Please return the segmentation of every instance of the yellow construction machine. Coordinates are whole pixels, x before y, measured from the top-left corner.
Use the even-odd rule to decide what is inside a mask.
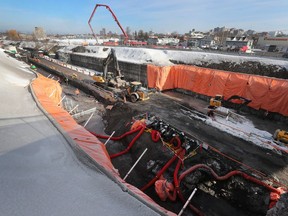
[[[230,102],[231,103],[234,103],[239,104],[239,109],[243,106],[248,105],[252,100],[236,95],[233,95],[226,100],[225,101],[223,95],[218,94],[216,95],[210,99],[209,106],[209,108],[214,108],[214,109],[218,107],[224,106],[228,106]]]
[[[142,84],[141,82],[133,81],[134,82],[130,82],[130,84],[127,88],[126,95],[129,97],[130,101],[134,103],[139,100],[144,101],[149,99],[149,92],[142,88]]]
[[[211,98],[210,100],[209,107],[214,108],[220,107],[222,104],[223,97],[224,96],[220,95],[217,94],[216,96]]]
[[[112,47],[110,51],[110,52],[106,58],[103,62],[103,74],[101,75],[95,75],[93,76],[93,80],[94,80],[96,85],[99,84],[103,86],[103,84],[106,84],[108,86],[117,88],[124,87],[128,85],[128,82],[127,82],[123,79],[124,77],[121,73],[116,55],[115,51]],[[113,63],[113,72],[108,72],[108,67],[112,61]]]
[[[279,141],[287,145],[288,145],[288,132],[284,130],[278,129],[277,129],[274,134],[273,137],[276,141]]]
[[[147,90],[142,87],[142,83],[137,81],[129,82],[124,79],[124,75],[122,75],[120,70],[115,51],[112,47],[111,50],[106,59],[104,59],[103,64],[103,74],[101,75],[94,75],[92,79],[96,82],[94,84],[99,87],[105,90],[111,91],[114,95],[118,95],[118,97],[122,97],[124,99],[123,97],[130,99],[130,101],[134,103],[139,100],[143,101],[149,99],[148,92]],[[113,63],[113,72],[108,72],[108,66],[111,64],[109,63]]]

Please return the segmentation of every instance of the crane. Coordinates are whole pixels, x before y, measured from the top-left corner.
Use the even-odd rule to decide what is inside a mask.
[[[97,8],[100,7],[105,7],[111,14],[117,24],[121,30],[124,36],[124,43],[125,45],[128,39],[128,35],[127,34],[121,25],[116,16],[112,10],[108,5],[102,4],[96,4],[96,6],[95,6],[93,11],[89,19],[88,24],[97,43],[98,43],[97,37],[91,25],[91,22],[95,13]]]

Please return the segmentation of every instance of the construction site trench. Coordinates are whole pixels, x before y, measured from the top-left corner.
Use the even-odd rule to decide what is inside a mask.
[[[93,133],[100,135],[118,137],[128,132],[136,120],[146,119],[146,129],[127,152],[117,156],[119,152],[124,151],[135,138],[139,130],[134,133],[116,141],[111,140],[105,145],[110,155],[116,155],[112,160],[114,166],[123,178],[147,147],[147,151],[125,181],[141,189],[157,203],[169,210],[178,214],[184,204],[181,198],[187,200],[193,190],[198,189],[183,215],[239,215],[263,216],[267,214],[271,201],[270,196],[272,187],[287,187],[288,183],[287,153],[280,154],[276,152],[256,146],[242,139],[230,135],[195,118],[190,114],[198,113],[201,117],[209,119],[206,115],[207,102],[195,97],[174,91],[160,92],[151,95],[149,100],[135,103],[119,101],[112,103],[100,97],[92,86],[87,89],[91,80],[82,74],[77,77],[82,76],[81,81],[70,79],[73,70],[66,69],[59,72],[56,65],[42,65],[38,63],[38,72],[60,81],[67,100],[66,107],[70,100],[70,106],[66,109],[72,109],[77,103],[78,109],[87,110],[96,106],[96,112],[85,128]],[[160,122],[165,125],[173,128],[191,142],[189,148],[185,149],[184,157],[188,158],[180,160],[181,156],[177,149],[178,141],[174,141],[170,147],[164,144],[162,139],[155,139],[151,130],[147,129],[160,130]],[[155,191],[155,177],[164,179],[175,184],[175,176],[181,177],[183,173],[183,176],[177,190],[175,202],[169,199],[161,200]],[[286,128],[285,124],[245,113],[246,118],[250,119],[257,127],[272,133],[279,127]],[[78,123],[84,125],[90,115],[83,115],[76,119]],[[263,185],[250,179],[260,179]],[[104,143],[108,139],[98,136]],[[164,167],[168,168],[159,175],[159,173]],[[184,173],[192,167],[191,171],[184,176]]]

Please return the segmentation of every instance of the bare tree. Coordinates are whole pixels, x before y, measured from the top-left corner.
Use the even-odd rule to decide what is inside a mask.
[[[13,30],[9,30],[8,29],[7,34],[8,39],[13,40],[20,40],[20,37],[18,33],[15,29],[11,29]]]

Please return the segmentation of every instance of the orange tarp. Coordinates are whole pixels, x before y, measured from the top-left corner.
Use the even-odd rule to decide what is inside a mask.
[[[267,77],[254,76],[250,76],[247,84],[243,94],[242,96],[245,98],[248,98],[252,100],[250,104],[248,105],[256,109],[262,108],[262,105],[268,102],[266,102],[267,97],[266,96],[270,85],[271,79]]]
[[[114,168],[111,162],[110,157],[103,143],[100,142],[95,136],[90,133],[83,127],[77,124],[77,122],[72,118],[70,114],[59,106],[58,105],[61,99],[61,94],[62,90],[60,84],[56,81],[47,78],[39,74],[37,79],[34,80],[31,85],[33,89],[34,93],[41,105],[53,118],[76,143],[81,149],[95,161],[100,165],[111,175],[131,192],[138,197],[139,197],[147,203],[148,203],[156,209],[161,212],[165,212],[168,216],[175,216],[175,214],[165,209],[158,205],[149,197],[137,188],[127,183],[120,177],[118,172]]]
[[[103,144],[93,135],[89,133],[86,129],[79,125],[77,123],[71,116],[70,114],[59,106],[58,105],[61,99],[61,91],[57,90],[61,88],[60,84],[56,81],[47,78],[43,76],[39,75],[39,77],[33,81],[32,86],[35,94],[39,101],[43,107],[60,125],[75,142],[85,151],[93,158],[97,159],[97,161],[101,161],[101,165],[108,169],[113,170],[113,166],[109,158],[110,158]]]
[[[248,105],[255,109],[264,109],[273,112],[277,112],[288,117],[288,80],[245,74],[202,68],[194,66],[179,65],[160,67],[153,65],[147,65],[147,71],[148,87],[152,88],[156,88],[160,90],[165,90],[179,88],[192,91],[201,94],[209,96],[214,96],[217,94],[221,94],[226,99],[234,95],[242,96],[253,101]]]
[[[234,95],[236,95],[243,96],[250,76],[248,74],[232,73],[226,73],[229,74],[229,75],[226,81],[225,87],[223,95],[225,95],[225,99],[227,99]]]

